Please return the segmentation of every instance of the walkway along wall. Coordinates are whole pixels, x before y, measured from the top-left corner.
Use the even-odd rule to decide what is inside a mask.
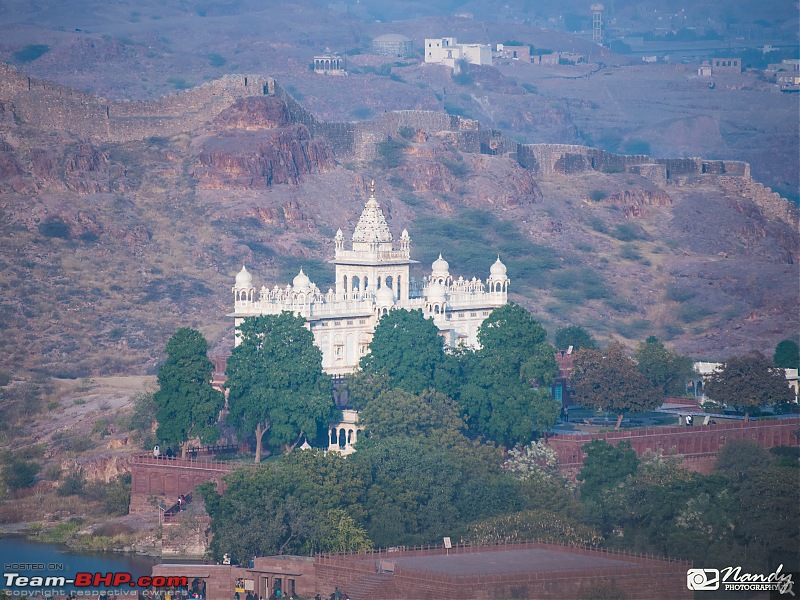
[[[686,457],[714,456],[729,440],[747,439],[754,441],[765,448],[780,446],[799,446],[800,418],[748,422],[738,421],[701,426],[645,428],[599,433],[573,435],[557,434],[550,437],[547,442],[555,451],[558,457],[560,467],[573,468],[582,466],[585,455],[581,447],[594,439],[602,439],[613,445],[617,445],[620,441],[629,441],[633,450],[640,456],[647,450],[657,452],[662,450],[665,454],[673,452]]]

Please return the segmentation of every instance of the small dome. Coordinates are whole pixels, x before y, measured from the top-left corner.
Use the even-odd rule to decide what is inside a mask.
[[[507,269],[498,256],[497,260],[493,264],[490,269],[490,277],[493,279],[505,279],[507,276]]]
[[[253,283],[253,279],[251,274],[247,270],[244,265],[242,269],[236,276],[235,281],[235,288],[251,288]]]
[[[407,229],[403,229],[402,233],[401,234],[401,239],[406,240],[410,239],[409,233],[408,233]]]
[[[344,238],[342,230],[339,228],[336,233],[335,240],[343,240]]]
[[[392,289],[384,285],[377,291],[376,298],[376,303],[380,306],[393,306],[395,302],[395,298]]]
[[[297,276],[293,280],[292,287],[297,291],[303,291],[308,289],[311,285],[310,279],[303,273],[302,266]]]
[[[444,286],[438,282],[435,282],[428,286],[427,291],[427,300],[430,302],[445,302],[445,297],[446,291]]]
[[[441,276],[445,277],[449,276],[449,266],[448,262],[443,259],[440,252],[439,258],[432,263],[432,276],[434,277]]]

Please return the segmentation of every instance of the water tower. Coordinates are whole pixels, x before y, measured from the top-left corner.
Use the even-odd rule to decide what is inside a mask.
[[[592,42],[596,44],[602,45],[603,41],[602,22],[604,8],[604,4],[596,3],[591,5],[590,9],[592,12]]]

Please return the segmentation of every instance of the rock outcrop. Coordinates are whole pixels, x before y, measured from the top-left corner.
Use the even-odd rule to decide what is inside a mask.
[[[327,172],[335,167],[333,154],[324,142],[312,140],[306,127],[301,124],[287,127],[262,131],[243,131],[227,132],[208,139],[204,142],[192,172],[204,189],[264,189],[277,184],[297,184],[303,174]]]

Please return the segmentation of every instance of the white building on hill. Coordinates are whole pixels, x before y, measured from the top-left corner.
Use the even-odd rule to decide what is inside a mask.
[[[460,344],[477,346],[477,329],[493,309],[507,303],[509,279],[504,264],[497,258],[485,283],[476,279],[453,278],[449,272],[449,265],[441,256],[433,262],[431,274],[418,283],[410,275],[410,266],[417,262],[410,258],[411,239],[404,229],[397,247],[375,196],[373,183],[371,193],[352,236],[351,249],[346,249],[344,236],[340,228],[335,237],[335,288],[322,293],[301,269],[291,284],[269,288],[263,285],[257,294],[252,275],[244,268],[238,273],[232,290],[234,295],[234,312],[230,314],[237,329],[246,317],[290,311],[305,318],[323,355],[323,369],[329,374],[342,375],[354,372],[361,357],[366,354],[379,318],[394,308],[421,309],[427,318],[433,319],[446,343],[451,347]]]
[[[492,50],[489,44],[459,44],[456,38],[437,38],[433,39],[425,39],[425,63],[444,64],[454,69],[456,62],[463,59],[471,64],[482,65],[492,65]]]

